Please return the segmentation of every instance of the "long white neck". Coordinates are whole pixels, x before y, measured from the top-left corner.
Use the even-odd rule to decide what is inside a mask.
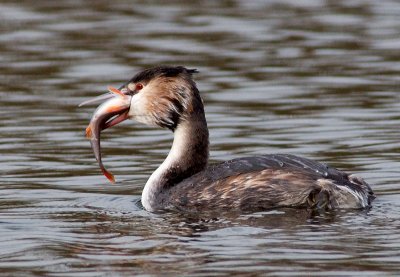
[[[160,196],[166,192],[170,188],[176,185],[183,180],[202,170],[206,167],[208,159],[208,133],[207,124],[205,120],[204,114],[197,114],[186,119],[178,124],[174,132],[174,139],[172,147],[167,157],[151,176],[147,182],[142,193],[142,204],[146,210],[153,211],[164,207],[169,203],[164,203],[164,199]]]

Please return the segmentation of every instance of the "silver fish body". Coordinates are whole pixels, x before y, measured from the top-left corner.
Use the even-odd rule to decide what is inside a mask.
[[[102,131],[121,122],[129,117],[128,114],[130,106],[131,96],[125,95],[118,95],[112,97],[108,100],[100,105],[96,110],[93,115],[91,120],[86,130],[86,136],[90,141],[93,152],[102,172],[107,178],[110,182],[114,183],[115,181],[114,177],[104,166],[102,162],[101,152],[100,137],[101,131]]]

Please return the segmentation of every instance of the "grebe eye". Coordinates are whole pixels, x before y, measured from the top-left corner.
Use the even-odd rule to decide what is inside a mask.
[[[142,88],[143,90],[143,84],[139,83],[137,83],[135,88],[136,88],[137,91],[141,90]]]

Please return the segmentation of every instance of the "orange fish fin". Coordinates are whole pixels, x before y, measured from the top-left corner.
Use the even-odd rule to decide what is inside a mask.
[[[107,179],[113,184],[115,184],[115,178],[112,173],[106,170],[107,169],[102,169],[102,172]]]
[[[121,97],[125,97],[126,95],[124,94],[119,90],[111,86],[108,86],[108,90],[113,93]]]
[[[86,128],[86,137],[87,139],[91,139],[92,137],[92,129],[90,125]]]

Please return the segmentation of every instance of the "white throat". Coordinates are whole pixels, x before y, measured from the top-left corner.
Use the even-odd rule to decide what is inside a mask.
[[[165,173],[171,168],[178,165],[184,156],[188,154],[187,151],[191,142],[189,135],[188,122],[183,122],[178,125],[174,133],[174,138],[172,146],[170,151],[167,157],[161,165],[155,170],[146,183],[142,193],[141,200],[143,206],[146,210],[150,211],[154,211],[157,206],[156,198],[158,194],[162,191],[165,180]]]

